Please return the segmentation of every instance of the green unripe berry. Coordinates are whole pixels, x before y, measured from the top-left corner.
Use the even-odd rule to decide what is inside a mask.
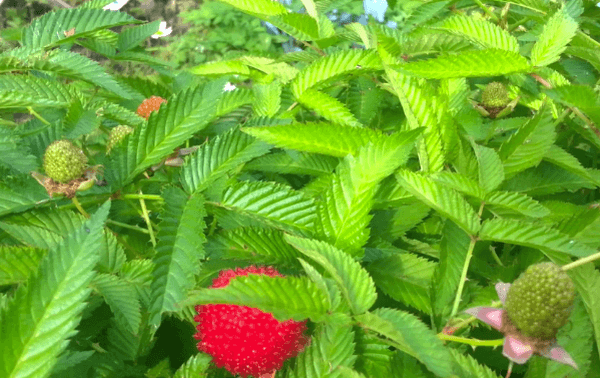
[[[125,125],[119,125],[113,128],[112,128],[110,132],[109,137],[107,144],[107,154],[124,139],[126,135],[133,133],[134,129],[132,127]]]
[[[45,152],[43,166],[46,173],[54,182],[65,183],[81,177],[85,171],[88,160],[82,150],[74,145],[69,140],[58,140],[49,145]]]
[[[554,338],[558,330],[568,321],[575,295],[574,285],[568,275],[558,266],[549,262],[530,266],[510,287],[506,300],[506,310],[510,319],[524,335],[545,340],[550,340]]]
[[[482,101],[483,105],[490,108],[494,108],[505,107],[510,101],[507,90],[503,84],[498,82],[492,82],[487,85],[484,89],[482,93]]]

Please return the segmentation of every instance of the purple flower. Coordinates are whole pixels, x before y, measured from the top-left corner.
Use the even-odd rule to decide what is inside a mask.
[[[543,340],[522,335],[515,325],[511,321],[505,309],[486,307],[475,307],[464,311],[467,313],[490,325],[505,335],[505,340],[503,346],[503,355],[512,361],[518,364],[524,364],[533,354],[537,354],[555,361],[566,364],[578,369],[577,365],[567,351],[558,345],[555,339],[549,340]],[[504,306],[511,283],[498,283],[495,287],[500,300]]]

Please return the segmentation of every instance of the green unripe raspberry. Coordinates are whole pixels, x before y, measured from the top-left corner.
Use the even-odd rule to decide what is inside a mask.
[[[484,89],[482,93],[482,102],[486,107],[495,108],[501,107],[505,107],[510,101],[507,90],[503,84],[498,82],[492,82],[487,85]]]
[[[81,177],[86,169],[88,160],[81,149],[77,147],[67,140],[58,140],[49,145],[45,152],[43,166],[46,173],[52,180],[61,183],[65,183]]]
[[[558,266],[552,263],[540,263],[529,267],[510,287],[506,300],[506,310],[510,319],[524,335],[545,340],[550,340],[554,338],[559,328],[567,322],[573,303],[575,295],[574,286],[568,275]]]
[[[124,139],[126,135],[134,132],[134,129],[132,127],[125,125],[120,125],[111,129],[108,140],[107,145],[107,154]]]

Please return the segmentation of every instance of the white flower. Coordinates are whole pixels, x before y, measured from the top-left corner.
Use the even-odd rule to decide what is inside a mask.
[[[229,82],[227,82],[222,90],[227,92],[232,91],[236,89],[236,86]]]
[[[129,0],[116,0],[111,3],[103,7],[104,10],[108,10],[115,11],[121,9],[124,5],[128,3]]]
[[[154,34],[151,37],[155,39],[167,36],[172,33],[172,27],[167,28],[167,23],[163,21],[164,22],[161,22],[159,26],[159,30]]]

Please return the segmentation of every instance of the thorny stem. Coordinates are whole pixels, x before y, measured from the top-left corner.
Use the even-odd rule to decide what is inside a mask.
[[[456,342],[470,345],[475,347],[480,346],[485,346],[496,347],[502,345],[504,341],[504,339],[487,340],[483,340],[468,338],[457,336],[447,335],[442,333],[437,335],[440,340]]]
[[[471,240],[468,249],[460,279],[452,310],[450,317],[451,319],[455,316],[458,311],[458,309],[464,288],[466,280],[467,273],[471,259],[473,254],[474,247],[477,241],[476,237],[471,236]]]
[[[46,120],[40,115],[31,107],[27,107],[27,109],[31,115],[32,115],[35,117],[47,126],[51,125],[49,124],[51,123]]]
[[[156,241],[153,230],[151,222],[149,217],[149,213],[146,206],[145,202],[145,198],[143,198],[143,194],[140,190],[140,195],[141,197],[139,198],[141,209],[142,207],[142,216],[146,223],[148,228],[148,231],[152,245],[156,248]]]
[[[598,259],[600,259],[600,252],[599,252],[583,258],[581,258],[575,261],[565,265],[560,268],[564,271],[567,271],[576,267],[580,266]]]
[[[90,218],[90,216],[83,208],[77,198],[78,197],[74,197],[73,196],[72,201],[74,205],[81,214],[86,218]]]

